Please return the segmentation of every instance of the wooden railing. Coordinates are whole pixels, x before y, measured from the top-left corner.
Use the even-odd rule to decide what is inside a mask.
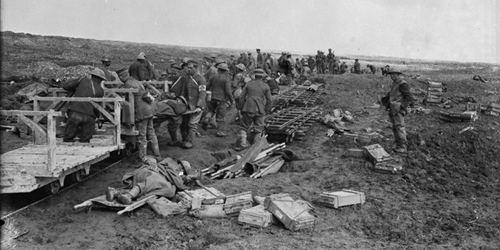
[[[50,172],[55,169],[56,133],[56,122],[54,118],[56,116],[62,116],[63,113],[51,109],[47,111],[37,111],[15,110],[0,110],[0,115],[7,116],[11,115],[15,115],[30,127],[34,131],[35,135],[35,144],[48,144],[48,156],[47,163],[48,171]],[[37,122],[42,118],[35,122],[37,116],[47,116],[47,127],[45,128]],[[27,116],[34,116],[33,120],[28,118]]]
[[[114,125],[114,136],[113,145],[121,145],[121,138],[120,136],[122,132],[121,129],[121,106],[120,102],[126,101],[121,97],[92,98],[88,97],[44,97],[36,96],[33,98],[34,104],[34,111],[39,111],[40,107],[38,102],[41,101],[65,102],[88,102],[92,104],[96,109]],[[103,106],[99,105],[99,103],[113,103],[113,110],[112,114],[106,110]],[[35,115],[34,120],[38,122],[42,118],[40,118]]]

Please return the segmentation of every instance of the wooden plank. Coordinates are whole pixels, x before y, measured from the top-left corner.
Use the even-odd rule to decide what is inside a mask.
[[[117,101],[114,102],[114,107],[115,121],[116,129],[114,134],[115,138],[115,145],[120,145],[121,143],[121,133],[122,135],[121,126],[121,104]]]
[[[47,126],[47,130],[48,150],[48,161],[47,165],[48,169],[49,172],[53,170],[55,167],[56,146],[56,124],[54,119],[54,115],[55,111],[51,109],[49,115],[48,113]]]
[[[19,114],[27,116],[46,115],[51,111],[41,111],[23,110],[0,110],[0,115],[4,116],[17,115]],[[53,111],[56,112],[52,115],[57,116],[62,116],[63,114],[62,112],[58,111]]]
[[[83,102],[95,101],[100,102],[107,102],[122,101],[125,99],[121,98],[103,98],[83,97],[44,97],[36,96],[35,95],[34,100],[47,101],[64,101]]]
[[[94,102],[95,101],[90,101],[91,104],[100,111],[100,113],[104,115],[109,121],[115,125],[117,125],[116,121],[115,120],[111,114],[100,105]]]

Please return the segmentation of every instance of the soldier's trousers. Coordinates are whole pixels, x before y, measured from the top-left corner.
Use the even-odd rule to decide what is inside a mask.
[[[265,115],[259,115],[255,113],[243,112],[242,111],[242,116],[241,129],[247,132],[251,126],[254,133],[261,133],[265,125]]]
[[[138,148],[139,152],[139,158],[141,159],[147,155],[147,148],[148,142],[151,142],[151,146],[154,156],[160,156],[159,144],[155,132],[153,125],[153,118],[147,118],[142,120],[134,122],[139,134],[137,137]]]
[[[89,142],[92,137],[95,133],[95,118],[89,115],[78,112],[73,111],[69,110],[68,113],[68,117],[67,121],[63,140],[66,142],[71,142],[75,138],[78,131],[82,132],[81,133],[79,142]]]
[[[182,121],[180,125],[181,136],[182,136],[183,141],[193,143],[193,138],[198,129],[197,127],[200,120],[202,116],[202,112],[199,112],[190,114],[184,115],[182,115]]]
[[[390,121],[392,124],[392,128],[395,139],[396,146],[399,147],[406,147],[407,141],[405,125],[404,119],[404,115],[400,112],[394,114],[393,115],[391,111],[389,111],[389,117]]]

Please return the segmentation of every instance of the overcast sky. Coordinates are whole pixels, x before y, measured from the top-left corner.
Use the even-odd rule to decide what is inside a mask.
[[[313,54],[318,49],[325,51],[330,47],[339,55],[374,55],[459,61],[493,62],[500,63],[500,0],[203,0],[30,0],[1,0],[1,29],[43,35],[56,35],[73,37],[192,46],[227,48],[274,50]]]

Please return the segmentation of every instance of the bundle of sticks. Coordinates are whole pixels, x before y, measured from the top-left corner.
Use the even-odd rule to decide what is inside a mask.
[[[231,178],[248,176],[249,177],[256,178],[264,176],[264,175],[277,172],[284,162],[281,156],[271,156],[274,151],[282,149],[286,147],[285,143],[276,144],[272,143],[270,145],[264,137],[260,143],[255,143],[252,147],[238,155],[232,156],[221,161],[209,167],[202,170],[202,174],[208,176],[212,179]]]

